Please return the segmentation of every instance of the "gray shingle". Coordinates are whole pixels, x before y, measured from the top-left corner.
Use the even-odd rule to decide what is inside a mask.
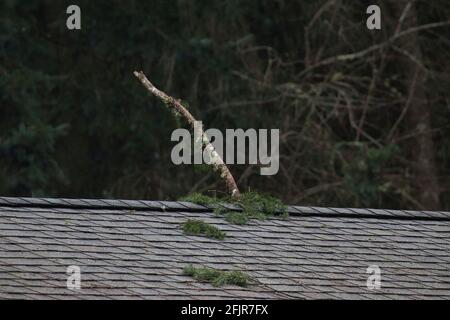
[[[50,299],[91,299],[104,298],[115,299],[208,298],[234,299],[269,299],[276,298],[339,299],[343,298],[374,299],[405,298],[412,299],[432,297],[450,299],[450,215],[446,213],[364,209],[289,207],[291,217],[287,220],[276,218],[260,221],[254,221],[242,226],[230,225],[206,207],[184,202],[72,199],[42,199],[0,198],[0,298]],[[225,270],[242,269],[258,281],[246,289],[232,286],[217,288],[182,275],[182,269],[189,263]],[[201,219],[227,232],[227,237],[222,241],[183,234],[179,224],[189,218]],[[81,267],[83,289],[77,293],[65,289],[66,270],[69,265],[77,265]],[[366,268],[377,263],[382,271],[382,288],[375,292],[368,291],[365,285],[367,279]]]

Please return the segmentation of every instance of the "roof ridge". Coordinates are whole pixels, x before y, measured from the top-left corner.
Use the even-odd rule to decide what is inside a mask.
[[[0,206],[7,207],[55,207],[70,208],[117,209],[140,210],[175,211],[210,211],[214,208],[185,201],[160,201],[138,200],[86,199],[54,198],[3,197],[0,197]],[[380,209],[358,208],[343,208],[321,207],[297,206],[288,206],[288,211],[290,215],[299,216],[311,216],[357,218],[388,219],[417,220],[439,220],[450,221],[450,212],[440,211],[421,211]],[[234,205],[224,204],[227,209],[238,211],[239,207]]]

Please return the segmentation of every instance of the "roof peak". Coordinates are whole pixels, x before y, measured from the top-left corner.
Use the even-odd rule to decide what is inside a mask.
[[[213,208],[185,201],[159,201],[137,200],[88,199],[48,198],[8,197],[0,197],[0,206],[7,207],[43,207],[103,209],[146,210],[171,211],[202,211],[209,212]],[[450,213],[442,211],[421,211],[380,209],[358,208],[340,208],[297,206],[288,206],[288,211],[290,215],[297,216],[320,216],[345,217],[381,219],[423,220],[450,221]],[[238,211],[239,207],[229,204],[224,204],[228,209]]]

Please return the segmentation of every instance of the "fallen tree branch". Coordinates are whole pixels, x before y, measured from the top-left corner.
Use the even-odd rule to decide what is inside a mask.
[[[215,150],[214,146],[210,142],[208,138],[201,127],[197,128],[199,136],[202,137],[202,143],[205,149],[208,153],[211,159],[210,163],[214,168],[214,170],[219,172],[221,177],[225,182],[229,192],[232,197],[240,197],[240,192],[236,184],[235,180],[227,166],[219,154]],[[170,110],[176,114],[180,114],[188,123],[195,131],[194,123],[197,121],[187,109],[177,100],[156,88],[148,79],[142,71],[139,72],[135,71],[134,74],[140,81],[145,88],[153,95],[159,98]]]

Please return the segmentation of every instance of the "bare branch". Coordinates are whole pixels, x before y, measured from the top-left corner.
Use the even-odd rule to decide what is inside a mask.
[[[413,2],[414,1],[409,1],[406,5],[399,20],[396,28],[395,35],[398,35],[399,31],[400,32],[403,22],[405,19],[408,13],[412,6]]]
[[[385,41],[381,43],[373,45],[363,50],[356,52],[347,54],[343,54],[332,57],[327,58],[321,61],[314,65],[308,67],[299,74],[299,77],[301,77],[312,70],[319,67],[332,64],[337,62],[341,62],[355,60],[363,57],[374,51],[378,50],[386,46],[390,45],[400,38],[413,33],[420,31],[439,27],[448,26],[450,25],[450,21],[439,22],[426,24],[421,26],[413,27],[404,31],[396,33],[396,34]]]
[[[216,151],[214,147],[210,142],[209,139],[201,128],[196,128],[200,131],[198,136],[203,137],[202,142],[205,149],[208,153],[210,155],[211,163],[215,170],[219,172],[221,177],[225,182],[231,196],[236,197],[240,197],[240,192],[236,184],[235,180],[227,166],[221,157]],[[196,120],[188,110],[177,100],[156,88],[148,79],[142,71],[139,72],[135,71],[134,74],[149,92],[160,99],[172,112],[180,114],[195,131],[194,124]]]

